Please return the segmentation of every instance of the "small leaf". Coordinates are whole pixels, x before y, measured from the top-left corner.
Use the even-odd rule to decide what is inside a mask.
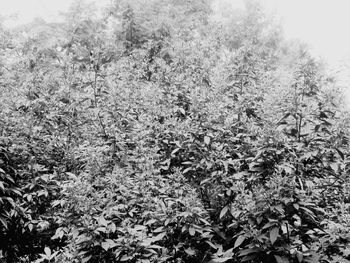
[[[180,107],[179,106],[178,110],[182,115],[186,115],[186,113],[184,109]]]
[[[271,229],[270,234],[270,240],[273,245],[277,239],[279,232],[279,228],[277,227],[275,227]]]
[[[286,113],[277,123],[278,124],[282,124],[280,123],[291,115],[291,113]]]
[[[177,148],[171,152],[171,156],[173,157],[177,156],[175,154],[180,150],[182,149],[179,148]]]
[[[344,154],[337,148],[334,149],[338,152],[338,153],[343,161],[344,161]]]
[[[67,176],[68,174],[69,179],[74,180],[78,180],[77,176],[74,174],[70,172],[66,172]]]
[[[11,191],[19,196],[23,196],[22,195],[19,189],[14,188],[12,189],[11,190]]]
[[[254,261],[257,257],[259,255],[253,254],[246,256],[241,259],[240,261],[243,262],[254,262]]]
[[[5,227],[3,228],[8,229],[8,224],[6,220],[4,219],[6,218],[0,217],[0,223]]]
[[[226,213],[228,212],[229,208],[230,207],[226,206],[221,210],[220,214],[219,218],[220,216],[220,219],[225,216]]]
[[[51,259],[55,258],[60,252],[61,251],[57,251],[53,253],[50,258]]]
[[[245,176],[249,174],[248,172],[244,171],[242,172],[238,172],[232,175],[233,178],[237,180],[238,180]]]
[[[228,171],[228,162],[224,161],[222,161],[222,162],[224,166],[226,174]]]
[[[45,254],[49,257],[51,256],[51,249],[49,247],[45,247],[44,250]]]
[[[271,227],[272,226],[276,225],[276,221],[271,221],[267,223],[262,227],[262,229],[266,229]]]
[[[256,220],[259,225],[260,225],[263,220],[263,217],[259,216],[258,216]]]
[[[107,231],[106,227],[99,227],[93,232],[98,233],[99,232],[106,233]]]
[[[235,248],[239,247],[244,241],[245,240],[245,236],[241,235],[239,236],[238,237],[235,242],[234,247]]]
[[[133,256],[127,255],[123,255],[120,259],[121,262],[128,261],[133,258]]]
[[[113,240],[109,239],[106,239],[106,241],[102,242],[101,245],[102,248],[107,251],[111,248],[115,247],[117,246],[117,242],[116,244]]]
[[[277,263],[289,263],[289,261],[286,257],[282,257],[277,255],[274,255],[275,258]]]
[[[288,223],[284,223],[286,224],[281,225],[281,229],[283,234],[288,234]]]
[[[222,258],[215,258],[209,261],[208,263],[222,263],[232,259],[231,257],[224,257]]]
[[[82,259],[82,263],[86,263],[92,258],[91,254],[90,256],[85,257]]]
[[[228,257],[233,257],[234,255],[234,251],[233,253],[234,248],[232,248],[227,250],[223,253],[223,257],[227,258]]]
[[[107,228],[109,228],[107,229],[113,233],[115,233],[117,228],[116,229],[116,225],[112,222],[113,223],[109,224]]]
[[[162,247],[157,245],[150,245],[149,248],[152,249],[157,249],[162,250]]]
[[[189,229],[189,234],[192,236],[196,235],[195,234],[195,229],[191,227]]]
[[[193,168],[191,167],[187,168],[183,171],[183,174],[189,173],[188,172],[193,170]]]
[[[155,223],[156,222],[158,221],[154,219],[152,219],[148,220],[145,224],[146,225],[151,225]]]
[[[246,249],[242,250],[239,254],[241,257],[244,256],[257,253],[261,252],[263,250],[260,248],[253,248],[249,249]]]
[[[147,228],[145,226],[141,225],[136,225],[134,228],[134,230],[139,231],[145,230]]]
[[[302,246],[302,251],[305,252],[309,250],[308,246],[307,248],[303,243]]]
[[[209,136],[205,136],[204,139],[205,144],[208,145],[210,144],[210,137]]]
[[[302,253],[299,251],[297,251],[297,258],[300,263],[303,261],[303,253]]]
[[[214,227],[212,228],[215,233],[222,238],[222,239],[227,240],[227,239],[224,233],[220,231],[218,227]]]
[[[188,248],[183,251],[187,252],[185,253],[191,256],[195,255],[196,254],[195,250],[191,249],[192,248]]]
[[[165,228],[163,227],[160,227],[156,228],[154,231],[153,229],[153,233],[157,233],[164,232]]]
[[[338,168],[339,168],[337,163],[331,163],[330,166],[335,173],[338,173]]]
[[[204,241],[209,245],[211,245],[209,246],[215,249],[219,248],[211,242],[209,241]]]
[[[166,236],[166,232],[165,232],[158,234],[158,235],[153,238],[152,237],[152,242],[154,242],[158,241],[162,239]]]
[[[99,218],[98,219],[99,226],[100,225],[107,227],[107,226],[109,222],[102,216]]]

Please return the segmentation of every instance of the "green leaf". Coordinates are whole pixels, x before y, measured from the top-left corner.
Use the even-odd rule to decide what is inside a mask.
[[[165,228],[163,227],[160,227],[156,228],[154,231],[153,229],[153,233],[157,233],[164,232]]]
[[[123,255],[120,259],[121,262],[127,261],[133,258],[133,256],[125,255]]]
[[[310,249],[303,244],[302,245],[302,251],[304,252],[306,252]]]
[[[271,221],[267,223],[262,227],[262,229],[266,229],[276,225],[277,222],[275,221]]]
[[[196,254],[196,251],[191,248],[188,248],[183,251],[187,252],[185,253],[191,256],[192,256]]]
[[[339,167],[337,163],[331,163],[330,166],[335,173],[338,173]]]
[[[107,228],[108,228],[108,229],[111,233],[115,233],[117,228],[116,227],[116,226],[113,222],[109,224]]]
[[[249,174],[248,172],[244,171],[240,172],[238,172],[232,175],[233,178],[237,180],[238,180],[245,176]]]
[[[177,148],[171,152],[171,156],[173,157],[177,156],[175,154],[182,149],[178,148]]]
[[[254,261],[257,257],[259,255],[253,254],[246,256],[241,259],[241,262],[250,262]]]
[[[208,145],[210,144],[210,140],[211,140],[209,136],[205,136],[204,139],[205,144]]]
[[[152,238],[152,242],[155,242],[161,240],[166,236],[166,232],[162,232],[164,233],[161,233],[156,236]]]
[[[143,225],[135,225],[133,229],[136,231],[141,231],[146,229],[147,228]]]
[[[69,179],[74,180],[78,180],[77,176],[74,174],[70,172],[66,172],[66,173],[69,177]]]
[[[11,191],[19,196],[23,196],[22,195],[19,189],[15,188],[12,188]]]
[[[99,226],[100,225],[107,227],[107,226],[109,222],[110,221],[108,221],[102,216],[99,218],[98,219]]]
[[[215,249],[219,248],[211,242],[209,241],[204,241],[209,245],[211,245],[209,246]]]
[[[225,262],[232,259],[231,257],[225,257],[221,258],[216,258],[212,259],[207,263],[220,263]]]
[[[180,107],[179,106],[178,110],[182,115],[186,115],[186,113],[184,109]]]
[[[157,222],[157,220],[153,219],[148,220],[145,224],[146,225],[151,225]]]
[[[215,233],[222,238],[222,239],[227,240],[227,239],[223,232],[220,231],[218,227],[214,227],[212,228]]]
[[[241,251],[240,252],[239,254],[241,257],[244,256],[251,254],[258,253],[262,251],[262,249],[260,248],[252,248],[248,249],[245,249]]]
[[[275,258],[277,263],[289,263],[289,262],[288,258],[279,256],[278,255],[274,255]]]
[[[162,250],[162,247],[158,245],[150,245],[149,248],[153,249],[157,249]]]
[[[314,219],[315,217],[315,216],[314,212],[307,208],[303,206],[304,207],[300,207],[301,210],[305,210],[303,211],[310,216],[310,217]]]
[[[235,248],[239,247],[244,241],[245,240],[245,236],[241,235],[239,236],[238,237],[235,242],[234,247]]]
[[[319,263],[320,261],[319,262],[321,255],[319,255],[319,254],[315,252],[311,252],[310,254],[312,255],[304,258],[304,262],[309,263]]]
[[[338,152],[338,153],[343,161],[344,161],[344,154],[337,148],[334,149]]]
[[[278,120],[277,124],[282,124],[280,123],[291,115],[291,113],[287,113],[279,120]]]
[[[82,263],[87,263],[92,257],[90,254],[89,256],[82,258]]]
[[[101,245],[102,248],[107,251],[112,248],[117,246],[117,242],[116,244],[113,240],[109,239],[106,239],[106,241],[102,242]]]
[[[51,256],[51,249],[49,247],[45,247],[44,250],[45,254],[49,257]]]
[[[6,220],[4,219],[6,218],[0,217],[0,223],[5,227],[3,228],[8,229],[8,224]]]
[[[300,263],[303,261],[303,253],[299,251],[297,251],[297,258]]]
[[[190,227],[189,230],[189,234],[192,236],[196,235],[195,234],[195,229],[192,227]]]
[[[275,227],[271,229],[270,234],[270,240],[273,245],[277,239],[277,238],[279,234],[279,228],[277,227]]]
[[[230,207],[226,206],[221,210],[220,214],[219,218],[220,216],[220,220],[221,219],[225,216],[229,209],[229,208]]]

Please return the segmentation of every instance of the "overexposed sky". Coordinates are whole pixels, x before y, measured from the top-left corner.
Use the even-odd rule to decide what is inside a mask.
[[[311,48],[314,55],[323,57],[330,66],[334,68],[338,68],[342,65],[350,65],[350,30],[348,33],[348,28],[350,25],[350,0],[261,0],[266,9],[280,19],[285,29],[285,34],[287,38],[298,38],[307,43]],[[39,16],[48,21],[58,20],[60,12],[67,10],[73,0],[0,0],[0,16],[7,16],[14,13],[18,13],[18,18],[10,20],[8,24],[15,24],[26,23]],[[243,0],[216,0],[218,1],[228,3],[236,7],[243,7]],[[97,3],[107,2],[112,0],[98,0]],[[348,72],[341,73],[345,76]]]
[[[316,55],[321,55],[332,64],[343,59],[350,59],[350,34],[347,30],[350,25],[350,0],[261,0],[267,9],[281,19],[285,29],[286,36],[292,38],[299,38],[311,46]],[[66,10],[74,0],[0,0],[0,15],[7,16],[14,13],[18,13],[18,19],[12,19],[9,23],[14,24],[30,22],[34,18],[40,16],[46,20],[51,21],[59,18],[59,12]],[[237,7],[242,7],[243,0],[217,0],[219,1],[228,2]],[[108,2],[108,0],[100,0],[96,2]]]
[[[60,11],[67,10],[72,1],[73,0],[0,0],[0,15],[7,16],[13,14],[18,14],[18,19],[11,19],[10,24],[18,24],[30,22],[34,18],[39,16],[49,20],[57,19]]]
[[[60,12],[67,11],[69,7],[75,0],[0,0],[0,16],[8,16],[13,14],[17,14],[17,19],[11,19],[7,24],[11,26],[12,25],[27,23],[31,21],[37,17],[43,17],[47,22],[56,21],[60,18]],[[95,2],[99,5],[110,2],[112,0],[84,0],[90,2]]]
[[[350,32],[347,32],[347,29],[350,24],[350,0],[261,0],[262,4],[268,12],[273,14],[282,23],[286,37],[300,39],[309,45],[314,55],[324,57],[326,61],[332,64],[339,63],[342,59],[350,60]],[[220,8],[228,4],[235,8],[240,8],[244,7],[243,0],[213,0],[220,3]],[[223,14],[227,15],[227,10],[222,10]]]
[[[263,0],[267,5],[268,9],[273,10],[277,16],[281,18],[285,30],[286,36],[290,37],[299,38],[309,44],[316,54],[324,56],[330,63],[334,63],[340,60],[346,59],[350,59],[350,32],[347,30],[350,25],[350,0]]]
[[[314,56],[323,58],[331,70],[336,73],[340,85],[345,88],[345,94],[350,107],[350,33],[349,29],[350,23],[350,0],[263,0],[268,10],[272,12],[281,19],[286,37],[300,39],[308,44]]]
[[[310,47],[310,51],[315,57],[323,59],[328,65],[330,70],[335,73],[340,85],[344,87],[350,107],[350,30],[347,29],[350,27],[350,0],[260,0],[268,13],[273,14],[283,26],[285,35],[287,39],[299,39]],[[213,0],[218,2],[220,6],[228,4],[235,8],[244,8],[243,0]],[[222,10],[223,14],[227,15],[227,10]]]

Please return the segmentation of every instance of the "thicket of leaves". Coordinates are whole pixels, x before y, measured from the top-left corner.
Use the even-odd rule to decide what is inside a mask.
[[[174,0],[130,1],[115,1],[98,16],[94,7],[82,1],[75,2],[62,23],[51,24],[37,19],[30,25],[10,31],[1,27],[0,154],[0,259],[4,262],[228,262],[349,262],[350,195],[348,137],[348,113],[342,110],[342,96],[335,82],[301,44],[285,41],[278,25],[262,11],[258,2],[247,0],[245,10],[231,10],[229,18],[220,17],[214,11],[219,2]]]

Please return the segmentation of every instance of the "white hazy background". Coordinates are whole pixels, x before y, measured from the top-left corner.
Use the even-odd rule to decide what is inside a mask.
[[[314,56],[323,58],[332,70],[337,73],[340,84],[346,88],[350,106],[350,73],[350,32],[348,28],[350,25],[350,0],[261,0],[266,10],[280,20],[284,28],[286,38],[295,39],[299,39],[309,45],[310,49]],[[74,0],[0,0],[0,16],[7,17],[17,13],[16,18],[10,19],[7,23],[8,26],[14,26],[30,22],[37,17],[41,17],[49,22],[58,21],[60,12],[66,11]],[[243,0],[216,0],[216,2],[220,2],[219,6],[223,6],[228,5],[234,8],[243,8]],[[96,4],[101,5],[107,3],[112,0],[98,0]],[[219,9],[215,12],[226,12]],[[94,0],[86,0],[91,2]]]

